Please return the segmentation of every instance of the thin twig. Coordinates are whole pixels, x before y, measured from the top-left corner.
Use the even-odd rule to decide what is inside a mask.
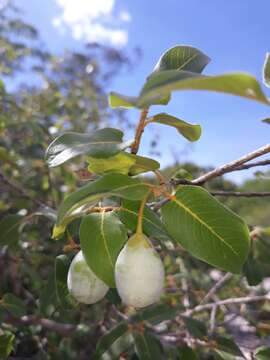
[[[136,154],[138,151],[142,135],[144,130],[146,118],[148,113],[148,108],[141,110],[141,113],[138,125],[136,131],[134,141],[131,147],[131,152],[132,154]]]
[[[229,163],[223,165],[203,175],[192,181],[191,182],[192,184],[197,185],[201,185],[208,181],[220,176],[226,173],[228,173],[232,171],[237,168],[239,169],[240,166],[255,158],[259,157],[270,152],[270,144],[268,144],[250,153],[245,155],[242,157]]]
[[[254,167],[265,166],[270,165],[270,161],[268,158],[267,160],[257,161],[259,162],[254,162],[246,164],[244,164],[232,170],[235,171],[244,170],[249,169]]]
[[[235,298],[230,298],[211,303],[208,303],[203,305],[199,305],[192,309],[188,310],[181,314],[183,316],[190,316],[191,314],[201,312],[207,310],[212,310],[212,308],[216,306],[218,307],[223,305],[240,304],[265,301],[270,301],[270,294],[265,294],[267,295],[251,296]]]
[[[57,332],[63,336],[68,337],[72,336],[77,329],[77,325],[70,324],[64,323],[60,323],[50,319],[45,318],[41,318],[35,315],[28,315],[18,318],[16,318],[10,315],[9,315],[5,318],[4,322],[9,323],[15,325],[22,325],[26,326],[33,325],[39,325],[44,329],[51,331]]]
[[[205,303],[210,299],[211,299],[213,295],[217,293],[218,290],[222,288],[225,284],[227,282],[233,277],[233,274],[229,273],[226,273],[221,279],[217,281],[215,285],[211,288],[201,301],[200,304],[201,305]]]

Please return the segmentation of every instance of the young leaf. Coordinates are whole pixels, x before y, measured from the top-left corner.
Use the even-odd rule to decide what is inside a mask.
[[[104,128],[96,131],[91,134],[70,133],[66,133],[56,138],[49,146],[46,152],[45,159],[50,167],[54,167],[60,165],[69,160],[79,155],[86,154],[93,157],[100,158],[109,157],[117,153],[127,145],[122,143],[123,133],[119,130],[111,128]]]
[[[266,53],[265,62],[264,61],[263,72],[263,78],[264,84],[268,87],[270,87],[270,53]]]
[[[97,174],[112,173],[117,173],[127,175],[132,165],[134,165],[136,161],[136,158],[131,156],[133,154],[131,154],[124,152],[119,152],[119,153],[111,157],[102,159],[98,159],[90,157],[87,158],[87,161],[89,164],[88,168],[89,172]]]
[[[149,171],[157,170],[160,166],[158,162],[150,158],[140,156],[124,152],[120,152],[114,156],[104,159],[97,159],[88,157],[87,161],[91,164],[87,167],[89,171],[97,174],[109,173],[113,173],[128,174],[132,176]]]
[[[161,56],[159,60],[154,69],[154,72],[168,70],[189,71],[197,73],[201,73],[205,67],[211,60],[209,57],[199,50],[191,46],[182,45],[178,45],[173,47],[168,50],[163,54]]]
[[[84,257],[88,265],[97,276],[99,278],[105,282],[110,287],[115,287],[114,274],[114,268],[117,257],[122,247],[127,239],[127,232],[124,226],[116,215],[112,212],[102,212],[88,215],[82,219],[80,227],[80,242]]]
[[[146,331],[142,333],[136,332],[133,333],[133,336],[135,344],[135,350],[140,360],[151,360],[155,359],[156,360],[163,359],[162,355],[163,351],[161,344],[150,332]]]
[[[152,122],[158,123],[171,126],[176,128],[178,132],[182,135],[187,139],[191,141],[196,141],[200,138],[201,134],[201,126],[197,124],[190,124],[186,122],[168,114],[164,113],[160,113],[160,114],[155,115],[150,119],[149,123]]]
[[[115,108],[119,108],[117,107],[124,108],[132,108],[137,107],[135,108],[140,108],[138,100],[140,99],[137,97],[135,97],[123,95],[115,92],[111,92],[109,95],[109,103],[110,107]],[[166,94],[161,96],[156,96],[154,100],[151,102],[149,102],[149,105],[167,105],[171,99],[171,95],[170,94]]]
[[[70,262],[71,258],[66,255],[60,255],[56,257],[55,262],[55,288],[57,299],[62,308],[70,308],[71,302],[71,297],[69,296],[69,292],[67,286],[67,277],[69,268],[71,261]]]
[[[240,273],[248,254],[250,241],[248,228],[243,220],[219,202],[204,189],[196,186],[182,186],[178,190],[173,198],[162,209],[162,218],[169,234],[187,250],[194,256],[214,266],[233,273]]]
[[[60,229],[62,224],[62,232],[69,220],[73,220],[76,216],[76,212],[85,206],[89,206],[102,198],[116,196],[132,200],[141,200],[146,194],[149,188],[147,184],[141,182],[140,180],[131,178],[128,176],[120,174],[106,174],[98,179],[87,184],[65,198],[59,208],[56,226]]]
[[[148,237],[156,239],[162,241],[171,240],[171,239],[165,228],[164,224],[160,220],[160,219],[156,213],[149,208],[150,207],[145,206],[143,213],[143,231]],[[134,232],[136,229],[138,218],[138,213],[140,205],[140,202],[136,201],[124,200],[122,202],[120,211],[117,212],[121,220],[127,228]]]
[[[137,101],[137,97],[128,96],[115,92],[110,92],[109,97],[109,104],[111,108],[116,108],[120,107],[125,108],[131,108],[136,107]]]
[[[0,336],[0,357],[1,359],[5,359],[9,356],[13,349],[13,345],[15,340],[15,335],[8,331],[3,333]]]
[[[174,90],[205,90],[217,92],[221,92],[240,96],[267,104],[268,104],[268,100],[262,90],[257,80],[249,74],[241,73],[236,73],[214,76],[203,76],[193,72],[172,70],[168,70],[156,73],[155,73],[149,77],[141,91],[138,102],[139,107],[145,107],[155,99],[155,97],[165,94]]]
[[[152,171],[156,170],[160,168],[160,166],[159,162],[153,159],[137,155],[131,154],[129,154],[131,158],[135,159],[135,162],[131,167],[129,171],[129,173],[131,176],[138,175],[145,172]]]
[[[1,246],[5,245],[9,245],[16,244],[19,240],[19,227],[21,223],[22,219],[22,216],[13,214],[15,215],[8,215],[1,220],[0,223],[0,244]]]

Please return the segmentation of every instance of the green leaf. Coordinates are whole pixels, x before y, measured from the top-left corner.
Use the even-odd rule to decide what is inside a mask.
[[[258,360],[269,360],[270,356],[270,348],[265,346],[264,346],[257,348],[255,353],[254,356],[255,354],[255,359]]]
[[[132,176],[137,175],[142,173],[159,169],[160,163],[150,158],[140,156],[124,152],[120,152],[114,156],[104,159],[97,159],[89,157],[87,160],[90,164],[87,169],[91,172],[99,174],[106,173],[118,173],[127,175],[128,174]]]
[[[199,50],[191,46],[182,45],[178,45],[173,47],[168,50],[163,54],[161,56],[159,60],[154,69],[154,72],[158,72],[166,70],[191,71],[197,73],[201,73],[205,67],[211,60],[209,57]]]
[[[191,141],[196,141],[200,138],[201,134],[201,126],[197,124],[190,124],[186,122],[168,114],[164,113],[162,113],[155,115],[149,119],[149,123],[152,122],[158,123],[171,126],[176,128],[178,132],[182,135],[187,139]]]
[[[240,273],[248,254],[250,241],[248,228],[243,220],[209,194],[205,189],[197,186],[182,186],[178,190],[172,200],[163,206],[162,211],[162,219],[169,234],[187,250],[194,256],[214,266],[233,273]]]
[[[7,215],[7,216],[3,218],[0,222],[0,244],[1,246],[6,245],[12,245],[18,243],[19,239],[19,227],[21,223],[22,220],[22,216],[18,215]]]
[[[130,96],[123,95],[119,93],[113,92],[112,91],[109,95],[109,103],[110,107],[115,108],[119,108],[117,107],[124,108],[141,108],[138,104],[138,102],[139,98]],[[148,104],[150,105],[167,105],[169,102],[171,98],[170,94],[166,94],[161,96],[157,96],[153,101]]]
[[[141,200],[146,194],[148,192],[149,186],[138,179],[134,179],[122,174],[106,174],[98,179],[87,184],[65,198],[59,208],[57,221],[56,225],[58,229],[63,231],[67,223],[75,218],[77,214],[81,215],[80,208],[95,204],[99,199],[115,196],[132,200]]]
[[[48,147],[46,152],[45,159],[50,167],[54,167],[60,165],[69,160],[79,155],[85,154],[97,158],[109,157],[116,154],[126,146],[122,141],[123,133],[119,130],[111,128],[104,128],[96,131],[91,134],[83,134],[70,132],[59,136]]]
[[[150,332],[146,331],[144,333],[134,332],[133,334],[135,345],[135,350],[140,360],[151,360],[155,359],[156,360],[163,359],[162,354],[163,352],[161,344]]]
[[[131,176],[138,175],[145,172],[152,171],[156,170],[160,168],[160,166],[159,162],[153,159],[137,155],[132,154],[128,154],[134,159],[135,159],[135,162],[131,167],[129,171],[129,173]]]
[[[171,307],[167,305],[163,304],[155,304],[144,309],[131,316],[130,321],[131,323],[135,323],[139,322],[146,321],[150,322],[152,325],[156,325],[163,321],[174,319],[178,312],[179,314],[179,309],[175,307]]]
[[[67,286],[67,279],[69,267],[70,267],[71,259],[69,256],[65,255],[60,255],[56,257],[55,262],[55,288],[57,299],[59,303],[62,308],[70,308],[71,306],[71,299]]]
[[[236,344],[231,338],[223,336],[219,336],[214,339],[216,342],[218,347],[214,351],[223,359],[235,359],[235,357],[244,357],[243,354],[239,348]]]
[[[148,207],[145,205],[143,213],[143,232],[149,237],[158,240],[162,241],[171,240],[171,239],[164,225],[161,221],[158,215]],[[140,205],[139,201],[122,200],[121,209],[117,213],[122,221],[128,229],[134,232],[136,230],[138,218],[138,214]]]
[[[196,354],[193,349],[187,346],[183,346],[178,349],[178,353],[180,357],[181,360],[198,360],[198,358]]]
[[[109,97],[109,104],[111,108],[115,108],[119,107],[126,108],[131,108],[136,107],[137,101],[137,97],[128,96],[115,92],[110,92]]]
[[[134,165],[136,161],[135,157],[129,156],[132,155],[124,152],[119,152],[119,153],[111,157],[102,159],[98,159],[90,157],[87,158],[87,161],[89,164],[88,168],[89,172],[97,174],[112,173],[118,173],[127,175],[132,165]]]
[[[187,329],[192,336],[196,338],[203,339],[207,334],[207,329],[205,323],[202,322],[196,319],[195,319],[188,317],[183,317],[183,321],[184,321],[187,328]]]
[[[117,340],[119,338],[125,334],[128,330],[128,323],[124,321],[122,322],[121,322],[112,329],[108,331],[105,335],[101,337],[97,344],[97,346],[95,354],[95,359],[101,359],[103,354],[108,351],[111,347]]]
[[[261,121],[267,124],[270,124],[270,118],[266,118]]]
[[[5,359],[9,356],[13,349],[15,339],[15,335],[8,331],[0,335],[0,357],[1,359]]]
[[[116,215],[112,212],[104,212],[100,213],[94,213],[86,216],[83,219],[80,226],[80,242],[84,257],[88,265],[97,276],[99,278],[105,282],[110,287],[115,287],[114,274],[114,268],[117,257],[122,247],[127,239],[127,232],[124,226]]]
[[[267,104],[269,104],[267,99],[262,90],[257,80],[249,74],[241,73],[236,73],[214,76],[203,76],[193,72],[172,70],[169,70],[155,73],[148,78],[140,94],[138,102],[138,106],[143,107],[147,107],[155,98],[169,93],[174,90],[205,90],[226,93],[240,96]]]
[[[263,72],[263,78],[264,84],[268,87],[270,87],[270,53],[266,53],[265,62],[264,61]]]
[[[112,346],[116,343],[119,338],[123,337],[128,336],[130,332],[128,324],[133,324],[144,321],[147,321],[154,325],[155,325],[163,321],[173,319],[176,315],[179,309],[175,308],[176,307],[172,308],[164,304],[157,304],[137,312],[131,316],[129,320],[121,322],[112,329],[107,332],[103,337],[101,337],[97,345],[95,356],[95,359],[101,359],[103,354],[110,350]]]
[[[255,286],[259,284],[263,279],[263,275],[262,271],[260,267],[260,263],[255,259],[254,260],[253,256],[249,256],[243,268],[243,272],[246,278],[249,285],[251,286]]]
[[[25,305],[23,301],[21,299],[10,293],[6,293],[1,300],[0,305],[0,307],[4,308],[6,310],[14,316],[16,317],[20,317],[24,315],[25,315],[26,311]]]

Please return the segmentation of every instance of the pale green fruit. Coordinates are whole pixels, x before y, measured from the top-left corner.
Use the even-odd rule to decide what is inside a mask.
[[[144,307],[159,301],[164,289],[164,268],[161,260],[158,254],[151,245],[147,237],[141,234],[135,234],[129,239],[127,243],[121,251],[116,262],[115,269],[115,279],[118,292],[124,304],[133,306],[137,308]]]
[[[68,273],[67,282],[68,289],[71,294],[78,302],[86,304],[92,304],[97,302],[103,298],[106,294],[109,289],[107,285],[94,274],[87,264],[84,258],[82,251],[80,251],[73,259],[70,266]]]

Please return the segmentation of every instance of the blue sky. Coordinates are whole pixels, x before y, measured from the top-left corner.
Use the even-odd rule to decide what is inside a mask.
[[[17,0],[17,4],[23,9],[26,19],[33,23],[39,30],[46,46],[54,51],[60,52],[66,48],[79,48],[85,40],[95,39],[121,46],[130,51],[136,46],[140,46],[143,52],[143,58],[133,73],[123,73],[114,83],[112,89],[129,95],[137,95],[142,84],[163,51],[176,44],[187,44],[197,47],[211,57],[212,61],[205,70],[205,74],[216,74],[237,71],[244,71],[253,74],[261,81],[262,67],[266,51],[270,51],[269,34],[269,22],[270,4],[269,0],[256,1],[252,0],[203,0],[191,0],[187,1],[175,0],[162,1],[158,0],[131,0]],[[184,161],[191,160],[203,165],[218,165],[232,160],[269,142],[270,127],[259,120],[270,115],[270,108],[258,103],[231,96],[204,92],[177,92],[165,111],[187,121],[202,124],[203,132],[201,139],[190,146],[178,134],[175,130],[164,126],[152,125],[146,130],[141,149],[141,153],[147,153],[150,140],[154,136],[160,136],[161,164],[165,166],[173,162],[174,156]],[[229,176],[235,180],[240,180],[249,174],[238,172]],[[135,120],[138,116],[138,112],[130,111],[130,117]],[[151,112],[164,111],[163,107],[154,107]],[[270,96],[269,91],[264,87],[265,92]]]

